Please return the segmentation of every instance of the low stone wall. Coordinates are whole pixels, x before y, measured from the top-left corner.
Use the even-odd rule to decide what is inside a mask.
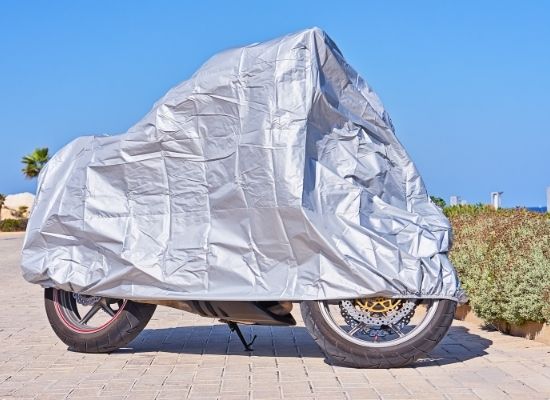
[[[489,324],[502,332],[514,336],[521,337],[550,345],[550,325],[536,322],[529,322],[522,325],[512,325],[506,322],[501,321],[497,321]],[[475,315],[469,304],[458,306],[455,316],[455,319],[472,323],[478,325],[483,326],[487,325],[487,323]]]

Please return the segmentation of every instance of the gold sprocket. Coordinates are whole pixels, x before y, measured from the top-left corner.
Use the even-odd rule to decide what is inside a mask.
[[[401,304],[402,300],[400,299],[396,299],[380,297],[372,298],[355,299],[355,306],[359,308],[364,311],[375,313],[386,313],[394,310]]]

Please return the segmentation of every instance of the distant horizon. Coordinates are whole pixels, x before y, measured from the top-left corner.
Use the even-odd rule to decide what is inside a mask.
[[[142,118],[167,90],[190,76],[206,59],[223,50],[270,39],[315,25],[324,29],[338,45],[346,59],[377,92],[392,118],[398,137],[419,169],[430,194],[449,201],[450,195],[459,195],[470,203],[488,203],[492,191],[504,191],[502,206],[510,208],[517,206],[537,207],[546,205],[546,189],[550,184],[549,150],[550,144],[549,126],[550,60],[550,3],[484,2],[480,4],[428,2],[422,7],[408,2],[382,3],[351,2],[337,7],[322,6],[319,2],[293,2],[282,0],[276,4],[244,2],[237,7],[231,3],[210,4],[165,1],[162,6],[124,2],[81,4],[65,1],[30,6],[17,2],[6,3],[0,7],[0,51],[7,56],[0,65],[0,129],[2,140],[0,150],[0,193],[34,192],[36,183],[23,178],[20,159],[38,147],[48,147],[53,154],[68,142],[82,135],[124,132]]]

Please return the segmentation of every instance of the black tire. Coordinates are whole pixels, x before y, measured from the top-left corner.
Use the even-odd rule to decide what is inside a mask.
[[[339,335],[323,316],[321,312],[322,305],[316,301],[307,301],[301,302],[301,310],[303,319],[308,331],[330,361],[336,365],[359,368],[393,368],[405,366],[422,357],[427,357],[429,352],[442,340],[452,323],[456,307],[456,302],[449,300],[439,300],[439,304],[433,316],[424,329],[407,341],[389,347],[367,347],[359,345]]]
[[[71,351],[87,353],[104,353],[111,352],[125,346],[135,338],[145,327],[151,318],[156,308],[154,304],[139,303],[127,300],[121,301],[121,305],[113,317],[99,328],[84,330],[73,324],[67,318],[67,309],[60,300],[61,296],[71,293],[48,287],[45,291],[45,307],[48,319],[52,328],[61,341],[65,343]]]

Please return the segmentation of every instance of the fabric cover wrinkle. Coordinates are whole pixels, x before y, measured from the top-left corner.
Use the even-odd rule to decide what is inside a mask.
[[[140,122],[121,135],[79,137],[55,154],[40,174],[37,196],[28,225],[22,256],[23,277],[33,283],[86,294],[129,299],[232,300],[281,300],[342,299],[375,296],[466,300],[449,257],[451,226],[443,214],[430,200],[419,173],[396,136],[390,118],[376,94],[348,63],[332,40],[321,29],[313,28],[273,40],[223,52],[211,58],[188,80],[171,89]]]

